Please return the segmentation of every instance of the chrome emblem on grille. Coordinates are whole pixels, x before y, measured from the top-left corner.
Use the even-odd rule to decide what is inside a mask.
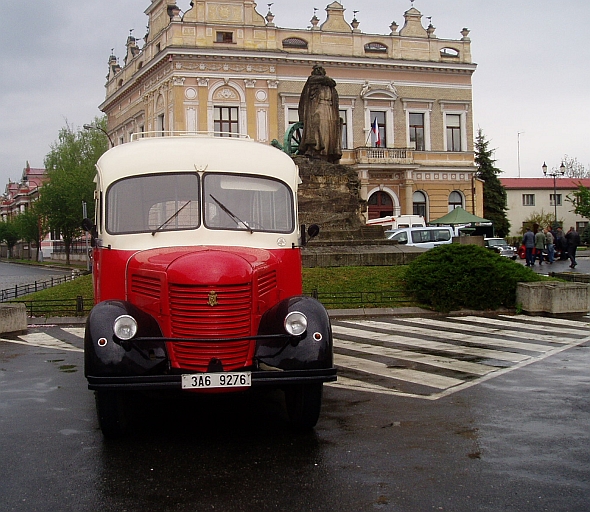
[[[217,293],[214,291],[210,291],[208,297],[208,304],[213,307],[214,305],[215,307],[218,303],[217,298]]]

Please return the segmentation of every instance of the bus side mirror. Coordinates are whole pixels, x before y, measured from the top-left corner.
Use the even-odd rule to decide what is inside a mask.
[[[98,235],[96,226],[92,220],[88,218],[84,218],[82,221],[81,225],[82,229],[86,232],[89,232],[91,236],[91,246],[94,247],[95,245],[95,241]]]
[[[310,225],[306,233],[305,229],[305,225],[302,225],[302,246],[306,245],[308,241],[315,237],[319,234],[320,230],[319,226],[317,224],[314,224]]]
[[[310,225],[307,231],[307,232],[309,239],[310,240],[315,237],[319,234],[320,230],[319,226],[317,224],[313,224],[311,225]]]

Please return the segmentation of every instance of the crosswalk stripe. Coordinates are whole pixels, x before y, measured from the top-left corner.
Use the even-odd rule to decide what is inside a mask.
[[[346,349],[367,354],[383,356],[422,364],[480,376],[494,371],[498,368],[483,364],[461,361],[450,357],[440,356],[436,356],[409,351],[344,340],[334,338],[334,347],[340,349]]]
[[[497,326],[520,328],[528,330],[540,330],[546,332],[548,328],[557,333],[555,336],[560,338],[565,334],[579,335],[582,336],[588,335],[590,326],[588,323],[584,328],[583,323],[578,329],[574,328],[569,328],[562,325],[562,320],[556,321],[553,319],[544,319],[537,317],[534,320],[529,317],[519,317],[513,321],[492,319],[493,318],[465,316],[467,317],[453,317],[454,321],[473,323],[480,323]],[[538,339],[542,339],[536,335],[534,336]],[[553,340],[547,340],[554,342]]]
[[[556,319],[557,318],[534,317],[537,322],[546,323],[560,329],[563,325],[563,327],[568,326],[581,329],[587,332],[590,327],[590,318],[587,314],[584,320],[575,320],[562,318]],[[527,319],[531,319],[532,317],[521,316],[517,317],[506,315],[499,315],[500,318],[518,318]]]
[[[419,322],[434,329],[426,329],[422,327],[412,327],[412,329],[422,329],[422,334],[426,336],[431,336],[444,339],[450,339],[483,345],[519,350],[526,350],[536,352],[545,352],[551,348],[549,345],[543,345],[529,341],[523,341],[507,340],[501,336],[507,336],[513,338],[517,336],[514,332],[511,333],[501,329],[493,329],[468,325],[455,325],[444,321],[426,318]],[[560,345],[565,345],[570,342],[562,336],[553,340],[544,340],[548,343],[554,343]],[[534,341],[542,341],[529,334],[529,338],[523,333],[520,339],[530,339]],[[397,324],[404,327],[398,327],[399,330],[407,330],[403,320]],[[441,331],[436,328],[451,329],[453,331]],[[478,336],[472,333],[488,334],[488,336]]]
[[[364,381],[353,379],[339,375],[337,381],[325,383],[326,386],[337,388],[375,393],[398,396],[402,396],[408,398],[416,398],[428,400],[435,400],[439,398],[443,392],[429,395],[423,395],[400,391]]]
[[[443,327],[449,329],[453,329],[453,332],[436,330],[437,329],[411,326],[407,325],[402,322],[394,324],[383,322],[371,322],[366,324],[383,329],[393,330],[397,334],[403,334],[403,331],[407,331],[411,330],[413,333],[447,340],[447,339],[481,345],[511,349],[538,352],[544,353],[552,347],[529,342],[525,342],[506,340],[498,337],[500,334],[493,333],[486,329],[483,334],[493,335],[493,337],[487,337],[471,334],[469,327],[461,325],[457,327],[447,322],[442,325],[437,321],[432,322],[427,318],[423,323],[432,327]],[[454,331],[456,329],[463,330],[467,330],[467,333]]]
[[[79,338],[83,339],[84,337],[85,332],[85,328],[81,327],[63,327],[62,330],[69,333],[79,337]]]
[[[431,336],[430,330],[404,327],[404,332],[395,335],[379,333],[365,330],[359,328],[345,327],[338,325],[332,327],[334,333],[341,335],[348,335],[356,338],[368,340],[374,340],[408,346],[460,355],[467,355],[482,358],[501,360],[515,363],[528,359],[530,356],[512,352],[507,352],[495,350],[455,345],[448,343],[432,341],[409,336],[405,333],[424,334]],[[473,343],[477,338],[471,337]],[[446,336],[447,339],[451,339],[451,336]],[[448,335],[453,333],[444,333]]]
[[[32,333],[21,335],[18,337],[21,341],[20,343],[31,345],[39,347],[56,349],[77,352],[83,352],[83,350],[69,343],[64,342],[44,332],[38,332],[36,333]],[[5,341],[15,343],[19,343],[17,340],[2,340]]]
[[[411,383],[418,384],[439,389],[444,389],[461,384],[465,381],[459,379],[432,374],[415,370],[399,368],[388,368],[386,364],[370,360],[357,358],[339,354],[335,354],[334,359],[337,366],[375,375],[379,375],[385,377],[403,380]]]
[[[468,333],[477,333],[492,336],[504,336],[521,338],[525,335],[524,331],[503,329],[486,326],[476,325],[466,325],[452,324],[447,321],[426,318],[419,320],[421,324],[427,325],[435,327],[439,327],[461,331],[465,331]],[[540,333],[531,334],[527,333],[533,341],[542,341],[552,343],[567,344],[562,335],[551,335]],[[544,327],[532,325],[526,327],[527,330],[543,330]],[[533,350],[543,352],[548,348],[542,345],[537,345],[542,349],[530,348]],[[526,350],[523,346],[514,345],[514,348]],[[400,323],[404,323],[403,319]]]

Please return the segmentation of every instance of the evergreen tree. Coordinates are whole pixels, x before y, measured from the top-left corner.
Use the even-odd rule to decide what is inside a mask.
[[[484,217],[492,222],[495,228],[496,236],[503,237],[508,235],[510,228],[510,224],[506,215],[507,207],[507,194],[498,177],[502,171],[494,166],[495,161],[492,157],[494,151],[488,147],[490,143],[485,137],[480,127],[475,142],[475,161],[478,167],[477,177],[484,181],[483,191]]]

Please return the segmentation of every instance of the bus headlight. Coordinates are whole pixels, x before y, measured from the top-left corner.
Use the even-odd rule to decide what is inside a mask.
[[[128,340],[134,337],[137,332],[137,328],[138,328],[136,320],[132,316],[128,315],[121,315],[115,319],[113,327],[114,332],[117,337],[122,340]]]
[[[284,326],[287,333],[291,335],[297,336],[301,335],[305,333],[307,329],[307,320],[306,316],[302,312],[294,311],[287,314],[284,321]]]

